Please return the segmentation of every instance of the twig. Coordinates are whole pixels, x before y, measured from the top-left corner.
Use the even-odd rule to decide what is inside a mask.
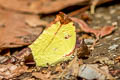
[[[91,4],[89,2],[87,6],[84,7],[79,9],[68,14],[69,16],[74,16],[83,12],[90,8],[91,6],[92,10],[91,11],[94,12],[94,9],[97,5],[100,5],[104,3],[110,2],[115,0],[99,0],[98,1],[97,0],[94,2],[94,0],[91,2]],[[94,5],[92,5],[93,3]],[[95,4],[94,3],[95,3]]]

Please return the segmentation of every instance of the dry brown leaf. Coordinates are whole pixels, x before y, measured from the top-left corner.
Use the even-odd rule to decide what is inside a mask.
[[[46,13],[44,14],[49,13],[50,13],[58,11],[69,6],[76,5],[76,4],[89,1],[90,0],[0,0],[0,6],[1,6],[8,9],[18,11],[24,12],[37,13]]]
[[[76,41],[78,42],[76,46],[77,46],[76,50],[77,48],[77,57],[79,58],[84,57],[88,57],[90,53],[90,51],[84,41],[84,39],[80,40],[82,41]]]
[[[39,16],[35,15],[24,14],[12,12],[11,11],[7,11],[0,9],[0,49],[7,48],[19,47],[30,44],[36,37],[36,36],[42,32],[42,28],[40,27],[34,27],[34,26],[38,25],[36,26],[40,26],[40,23],[42,26],[41,19],[40,21]],[[33,21],[31,20],[38,21],[37,23],[30,23]],[[45,23],[42,24],[45,25]],[[28,20],[29,18],[29,22]],[[31,25],[32,27],[30,27]]]
[[[100,31],[100,37],[103,37],[113,32],[114,29],[115,31],[115,27],[113,26],[104,26]]]
[[[17,64],[15,65],[11,64],[3,65],[1,63],[0,68],[0,79],[4,79],[3,78],[7,79],[12,78],[19,75],[23,73],[27,70],[27,67],[23,65],[23,66]]]
[[[71,17],[71,18],[74,22],[78,23],[82,31],[89,33],[93,33],[98,41],[99,37],[103,37],[111,33],[115,30],[115,27],[113,26],[104,26],[103,28],[99,29],[94,29],[88,26],[84,21],[74,17]]]

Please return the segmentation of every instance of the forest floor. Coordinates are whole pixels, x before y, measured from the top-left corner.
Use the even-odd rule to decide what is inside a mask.
[[[3,64],[3,56],[9,56],[18,53],[28,46],[32,42],[33,42],[40,33],[42,33],[47,24],[48,26],[55,18],[55,16],[59,13],[57,12],[50,14],[43,14],[45,15],[37,14],[29,14],[25,13],[17,12],[16,11],[2,8],[0,8],[1,15],[3,15],[4,16],[0,16],[0,24],[1,28],[0,32],[0,36],[2,36],[0,46],[1,51],[0,52],[1,53],[0,57],[1,69],[6,67],[10,68],[10,66],[17,67],[16,71],[19,73],[12,71],[8,76],[6,70],[4,74],[0,69],[0,79],[4,78],[7,79],[11,78],[13,80],[51,80],[57,77],[54,75],[58,75],[60,74],[60,70],[61,71],[67,70],[66,69],[66,65],[68,65],[68,62],[66,62],[62,64],[65,69],[62,70],[61,67],[53,68],[54,67],[46,68],[40,68],[35,66],[35,64],[31,65],[29,64],[21,66],[17,63],[18,64],[14,63],[16,65],[11,64],[6,66]],[[95,8],[95,13],[93,14],[91,14],[90,10],[85,11],[81,14],[74,15],[74,17],[80,18],[85,20],[86,24],[87,24],[92,28],[97,29],[102,27],[107,26],[115,25],[115,29],[112,33],[101,38],[100,39],[95,45],[94,47],[95,48],[90,51],[90,55],[86,58],[81,58],[80,60],[82,65],[84,64],[88,64],[88,66],[87,67],[94,72],[95,70],[97,77],[97,74],[101,75],[102,76],[98,76],[97,79],[102,79],[101,77],[106,77],[108,78],[102,78],[105,79],[109,78],[109,79],[113,79],[119,80],[120,78],[120,3],[106,3],[101,5],[100,5]],[[89,46],[95,41],[95,37],[93,37],[93,35],[77,33],[78,36],[83,35],[82,37],[87,35],[87,38],[85,39],[84,40],[87,46]],[[80,80],[88,79],[91,77],[87,76],[88,77],[78,74],[80,75],[76,77],[72,76],[64,76],[63,80]],[[71,7],[61,10],[61,11],[69,15],[70,12],[72,12],[72,10],[75,10]],[[89,65],[95,65],[100,66],[96,68],[95,66],[93,70],[93,68]],[[83,17],[80,16],[85,14],[86,16],[87,14],[87,19]],[[9,34],[14,30],[16,30],[17,31],[13,34]],[[6,26],[13,26],[12,30]],[[5,33],[1,31],[4,27],[3,31],[7,31],[9,33]],[[106,70],[105,72],[101,70],[101,67],[105,68],[102,70]],[[9,22],[7,22],[5,23],[5,27],[4,24],[3,26],[5,20]],[[22,38],[24,42],[20,41]],[[63,79],[54,79],[57,80],[61,80]],[[15,17],[15,15],[18,16],[20,17]],[[68,74],[70,75],[67,71],[66,74]],[[72,6],[76,8],[77,6]],[[15,27],[16,25],[20,27]],[[8,16],[6,19],[6,15]],[[17,37],[16,39],[13,37]],[[108,77],[109,76],[113,76],[112,77]],[[10,22],[13,21],[15,22]],[[20,37],[23,36],[25,37]],[[9,43],[11,44],[6,44]],[[6,45],[1,45],[4,44]],[[39,19],[40,17],[40,21]],[[9,41],[8,39],[9,37]],[[58,73],[57,71],[58,69]]]

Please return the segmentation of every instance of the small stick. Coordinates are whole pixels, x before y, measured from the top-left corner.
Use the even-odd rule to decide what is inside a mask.
[[[92,10],[90,11],[93,11],[95,7],[95,6],[100,5],[104,3],[110,2],[115,0],[97,0],[99,1],[95,0],[95,2],[95,5],[93,5],[90,6],[90,3],[86,6],[77,10],[74,11],[68,14],[70,16],[74,16],[81,13],[85,11],[91,7],[92,7]],[[94,0],[93,0],[92,3],[93,4],[94,2],[93,3]]]

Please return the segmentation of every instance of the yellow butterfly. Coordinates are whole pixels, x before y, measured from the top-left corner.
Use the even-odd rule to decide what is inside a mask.
[[[42,66],[44,67],[50,65],[52,66],[60,62],[71,59],[72,54],[75,48],[76,41],[76,37],[75,26],[74,26],[72,21],[68,18],[68,16],[63,13],[58,14],[55,20],[50,27],[46,28],[43,32],[29,47],[32,51],[33,56],[37,66]]]

